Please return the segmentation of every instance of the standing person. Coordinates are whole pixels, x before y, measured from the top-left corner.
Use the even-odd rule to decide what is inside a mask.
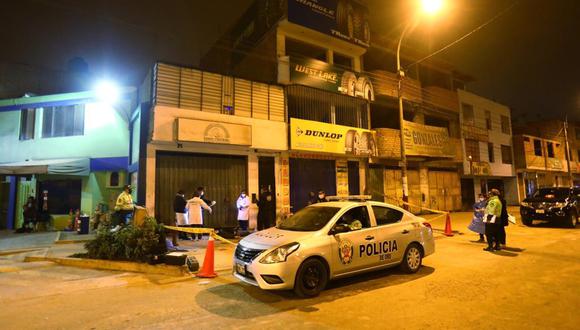
[[[249,219],[249,212],[250,200],[247,194],[246,190],[242,190],[240,195],[236,202],[236,206],[238,210],[238,215],[237,217],[241,231],[246,233],[248,229]]]
[[[188,224],[187,213],[186,208],[187,202],[185,198],[185,193],[183,190],[179,190],[176,195],[173,202],[173,207],[175,214],[175,223],[172,225],[181,226],[185,226]],[[177,235],[181,239],[188,239],[187,233],[172,231],[172,241],[174,246],[178,246],[177,241]]]
[[[499,244],[503,245],[505,248],[506,242],[506,234],[505,227],[508,226],[509,222],[508,217],[509,217],[507,209],[507,203],[505,199],[504,194],[500,193],[499,198],[502,205],[502,207],[500,219],[501,220],[498,226],[498,238]]]
[[[489,193],[489,200],[488,200],[483,221],[485,224],[485,234],[487,239],[488,247],[483,249],[486,251],[500,250],[500,244],[498,238],[498,229],[501,224],[501,220],[502,204],[499,198],[499,191],[496,189],[491,189]]]
[[[318,192],[318,194],[317,198],[316,203],[328,202],[328,200],[326,198],[326,194],[324,190],[320,189]]]
[[[33,196],[29,196],[26,203],[23,206],[23,224],[21,230],[23,232],[33,232],[37,219],[37,214],[36,201]]]
[[[308,204],[309,205],[315,204],[317,200],[317,199],[316,195],[314,191],[310,191],[309,193]]]
[[[216,203],[216,200],[212,201],[207,198],[206,197],[205,192],[205,188],[202,186],[196,187],[199,194],[199,198],[203,200],[209,207],[213,207]],[[202,222],[204,223],[205,216],[202,208]]]
[[[134,210],[134,205],[133,200],[131,195],[132,191],[132,187],[129,185],[125,185],[122,193],[118,197],[116,201],[115,208],[116,213],[119,220],[119,224],[112,230],[115,231],[119,230],[121,226],[127,225],[130,221]]]
[[[260,198],[257,203],[259,208],[258,215],[258,230],[267,229],[275,225],[275,220],[276,206],[275,201],[273,195],[267,188],[263,187],[261,190]]]
[[[478,194],[478,200],[473,205],[473,217],[471,223],[467,228],[479,234],[479,238],[478,242],[485,242],[484,236],[485,232],[485,225],[483,221],[484,213],[486,205],[486,200],[482,194]]]
[[[206,204],[200,197],[199,191],[195,191],[192,196],[192,198],[187,201],[188,216],[188,221],[190,226],[199,228],[203,227],[203,209],[207,210],[211,215],[212,211],[211,207]],[[200,241],[202,238],[202,234],[197,234],[197,237]],[[195,237],[194,233],[191,237]]]

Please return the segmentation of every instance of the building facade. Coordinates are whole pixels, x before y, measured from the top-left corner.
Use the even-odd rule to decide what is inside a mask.
[[[459,101],[461,108],[462,146],[464,154],[462,181],[462,198],[465,208],[469,208],[475,201],[478,194],[486,194],[490,189],[495,188],[504,193],[508,204],[514,205],[519,202],[519,197],[515,174],[512,140],[511,114],[510,109],[506,106],[469,92],[458,90]]]
[[[0,101],[0,175],[1,179],[0,202],[1,208],[0,227],[9,229],[18,228],[23,224],[22,208],[29,196],[35,197],[38,209],[52,216],[55,229],[63,229],[69,222],[69,212],[78,210],[82,213],[91,214],[100,203],[104,209],[113,207],[117,196],[126,182],[130,139],[129,122],[135,89],[129,87],[122,92],[123,99],[114,105],[101,102],[94,91],[17,98]]]

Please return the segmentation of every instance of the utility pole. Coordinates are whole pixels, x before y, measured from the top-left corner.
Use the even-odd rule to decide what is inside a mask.
[[[568,173],[569,183],[570,186],[573,186],[573,179],[571,170],[570,159],[571,153],[570,155],[570,150],[568,136],[568,130],[567,132],[568,124],[567,115],[566,115],[564,123],[564,127],[565,147],[566,157]]]

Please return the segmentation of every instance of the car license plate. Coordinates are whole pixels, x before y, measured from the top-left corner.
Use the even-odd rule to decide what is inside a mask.
[[[546,212],[542,209],[539,209],[535,210],[537,214],[543,214]]]
[[[239,274],[244,275],[246,274],[245,265],[238,263],[236,263],[236,272]]]

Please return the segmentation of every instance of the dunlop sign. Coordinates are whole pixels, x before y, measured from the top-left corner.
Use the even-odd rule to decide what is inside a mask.
[[[318,122],[292,118],[291,117],[290,122],[291,150],[309,151],[351,155],[358,156],[376,156],[376,146],[374,132],[369,130]]]
[[[439,127],[423,125],[407,121],[405,121],[403,134],[405,146],[406,155],[419,156],[442,157],[448,157],[453,158],[455,154],[454,146],[449,141],[449,137],[447,129]]]

